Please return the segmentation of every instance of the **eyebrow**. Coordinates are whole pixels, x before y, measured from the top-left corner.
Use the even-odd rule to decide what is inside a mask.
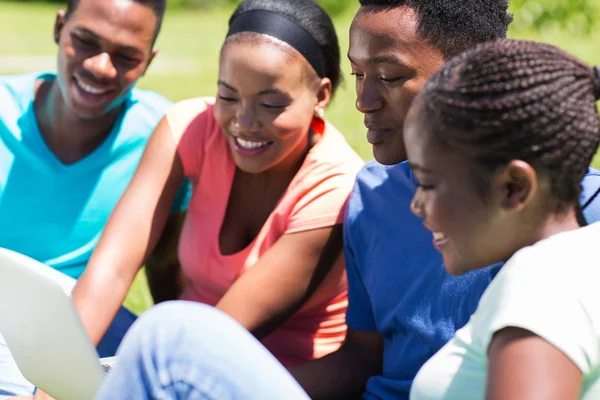
[[[278,89],[274,88],[270,88],[259,92],[258,95],[275,94],[280,94],[285,95],[285,93]],[[222,86],[232,91],[237,93],[238,91],[233,87],[225,82],[221,80],[218,80],[217,84]]]
[[[405,65],[405,63],[398,57],[394,55],[381,55],[383,56],[379,56],[373,57],[367,60],[367,63],[372,65],[377,64],[386,64],[401,65]],[[355,62],[354,61],[348,53],[347,56],[350,61],[351,62]]]
[[[99,40],[103,39],[103,38],[94,32],[84,27],[79,27],[79,26],[74,28],[74,31],[76,31],[76,33],[85,34],[93,37],[94,39]],[[143,54],[144,52],[138,48],[133,46],[118,44],[118,46],[122,49],[130,52],[134,52],[138,53]]]

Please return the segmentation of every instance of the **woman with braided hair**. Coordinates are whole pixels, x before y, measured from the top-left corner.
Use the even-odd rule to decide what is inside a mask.
[[[527,41],[501,40],[487,43],[452,60],[437,73],[414,101],[404,131],[409,163],[420,185],[410,207],[433,234],[434,247],[441,252],[447,271],[457,276],[501,261],[505,264],[485,292],[468,324],[457,332],[452,340],[422,367],[411,388],[411,400],[453,399],[600,399],[600,271],[596,246],[600,237],[600,223],[586,226],[579,210],[580,183],[587,171],[600,141],[600,121],[595,102],[600,96],[600,75],[597,67],[593,69],[552,46]]]

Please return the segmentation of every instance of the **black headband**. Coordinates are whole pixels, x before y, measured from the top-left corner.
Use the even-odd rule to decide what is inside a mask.
[[[282,41],[288,44],[301,53],[314,69],[319,77],[325,77],[325,64],[323,54],[319,45],[313,36],[293,21],[278,13],[266,10],[251,10],[242,13],[236,17],[230,26],[227,37],[243,32],[252,32],[269,35]]]

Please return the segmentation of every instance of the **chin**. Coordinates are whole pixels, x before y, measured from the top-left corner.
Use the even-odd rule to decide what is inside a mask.
[[[461,263],[460,261],[449,259],[445,257],[443,259],[444,263],[444,267],[449,274],[455,276],[460,276],[466,273],[473,268],[469,268],[471,267],[465,263]]]
[[[237,157],[235,157],[235,163],[238,169],[246,173],[253,174],[259,174],[266,171],[273,166],[262,163],[258,163],[248,162],[248,160],[241,160]]]
[[[406,156],[400,152],[394,152],[390,147],[384,143],[380,143],[382,144],[373,145],[373,156],[377,162],[383,165],[393,165],[398,164],[406,160]]]
[[[72,98],[68,100],[68,106],[73,114],[74,114],[81,119],[86,120],[93,120],[101,117],[118,108],[111,103],[107,103],[106,105],[99,105],[95,107],[90,107],[84,104],[77,102]]]

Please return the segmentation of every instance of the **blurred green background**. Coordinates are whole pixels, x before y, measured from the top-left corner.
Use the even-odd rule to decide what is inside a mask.
[[[239,1],[225,0],[168,0],[169,7],[157,45],[161,51],[147,74],[139,83],[139,87],[154,90],[175,101],[191,97],[215,94],[219,49],[227,29],[227,21],[232,10]],[[600,0],[512,0],[511,9],[515,17],[509,33],[509,37],[538,40],[554,44],[591,64],[600,63]],[[54,68],[56,53],[52,32],[56,8],[65,5],[65,1],[0,0],[0,74],[20,73]],[[354,108],[354,86],[350,72],[349,64],[344,57],[342,64],[346,83],[340,88],[326,114],[328,119],[344,133],[348,141],[364,159],[372,159],[370,148],[366,141],[361,115]],[[359,5],[357,0],[319,0],[321,4],[333,15],[343,55],[347,52],[349,26]],[[144,277],[140,274],[125,304],[138,313],[152,304],[145,286]],[[597,155],[593,165],[600,168],[600,159]]]

